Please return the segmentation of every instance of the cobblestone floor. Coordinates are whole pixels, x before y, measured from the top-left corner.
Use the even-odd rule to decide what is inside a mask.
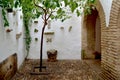
[[[11,79],[14,80],[100,80],[99,78],[99,74],[101,70],[100,65],[100,60],[59,60],[56,62],[47,62],[45,59],[43,62],[43,66],[44,64],[47,68],[47,69],[42,71],[50,73],[47,75],[31,75],[30,72],[32,72],[32,67],[36,65],[39,65],[39,60],[26,60],[17,72],[15,76]],[[39,70],[35,70],[36,72]]]

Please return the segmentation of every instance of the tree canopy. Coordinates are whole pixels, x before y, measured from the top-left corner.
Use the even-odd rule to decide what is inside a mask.
[[[35,6],[39,7],[40,10],[39,11],[36,7],[36,13],[37,13],[35,17],[39,17],[39,15],[42,15],[42,19],[44,14],[45,15],[50,19],[61,19],[61,21],[63,21],[67,19],[68,18],[70,18],[69,13],[73,13],[74,12],[78,15],[76,16],[80,16],[83,12],[86,14],[92,13],[91,12],[91,4],[92,4],[96,1],[94,0],[34,0],[34,2]]]

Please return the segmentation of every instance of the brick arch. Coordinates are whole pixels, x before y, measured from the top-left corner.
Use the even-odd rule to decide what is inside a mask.
[[[106,27],[105,14],[102,6],[99,0],[96,0],[95,4],[94,5],[98,12],[99,18],[100,16],[101,24],[101,28],[105,28]],[[83,19],[86,19],[86,17],[85,15]]]
[[[106,27],[105,14],[102,6],[99,0],[96,0],[96,3],[92,6],[95,6],[96,10],[97,8],[99,19],[100,17],[100,21],[101,33],[101,55],[102,59],[101,57],[101,63],[103,60],[104,56],[103,52],[104,54],[105,44],[104,38],[106,38],[105,35],[105,31],[107,27]],[[83,19],[83,23],[82,21],[84,27],[86,23],[87,16],[84,16]],[[84,40],[82,38],[82,45],[85,45],[84,44]],[[84,46],[82,46],[82,47],[83,47]]]
[[[120,73],[120,68],[119,70],[120,66],[120,0],[113,0],[111,9],[110,13],[110,17],[109,26],[106,33],[107,34],[106,38],[107,36],[107,46],[106,51],[108,52],[105,52],[106,56],[105,54],[106,64],[104,64],[104,68],[105,67],[107,68],[105,69],[107,74],[107,76],[111,77],[116,80],[120,80],[120,75],[119,77]]]
[[[102,6],[99,0],[96,0],[96,3],[94,5],[96,8],[98,12],[100,18],[101,24],[101,28],[105,28],[106,27],[105,14]]]
[[[104,52],[106,50],[104,50],[106,47],[105,48],[106,44],[106,40],[105,42],[106,35],[105,37],[106,33],[107,32],[105,32],[107,28],[106,26],[105,15],[103,8],[99,0],[96,0],[96,3],[94,5],[96,8],[98,12],[98,15],[100,18],[101,32],[101,62],[103,66],[104,62],[104,55],[105,57]]]
[[[118,17],[120,13],[120,0],[113,0],[110,14],[110,20],[109,27],[117,26]]]

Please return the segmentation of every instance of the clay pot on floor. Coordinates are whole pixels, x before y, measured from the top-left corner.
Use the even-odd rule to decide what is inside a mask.
[[[49,62],[56,62],[57,60],[57,50],[53,49],[49,50],[47,52],[48,59],[46,60]]]

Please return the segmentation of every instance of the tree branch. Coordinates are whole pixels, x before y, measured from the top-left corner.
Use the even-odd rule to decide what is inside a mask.
[[[52,12],[51,12],[48,17],[47,20],[49,19],[52,14]]]
[[[48,17],[47,20],[49,19],[53,12],[51,9],[51,12]]]
[[[40,8],[44,11],[46,10],[44,8],[40,6],[35,3],[35,0],[34,0],[34,4],[35,6]]]
[[[47,11],[45,9],[44,14],[44,24],[47,25]]]

